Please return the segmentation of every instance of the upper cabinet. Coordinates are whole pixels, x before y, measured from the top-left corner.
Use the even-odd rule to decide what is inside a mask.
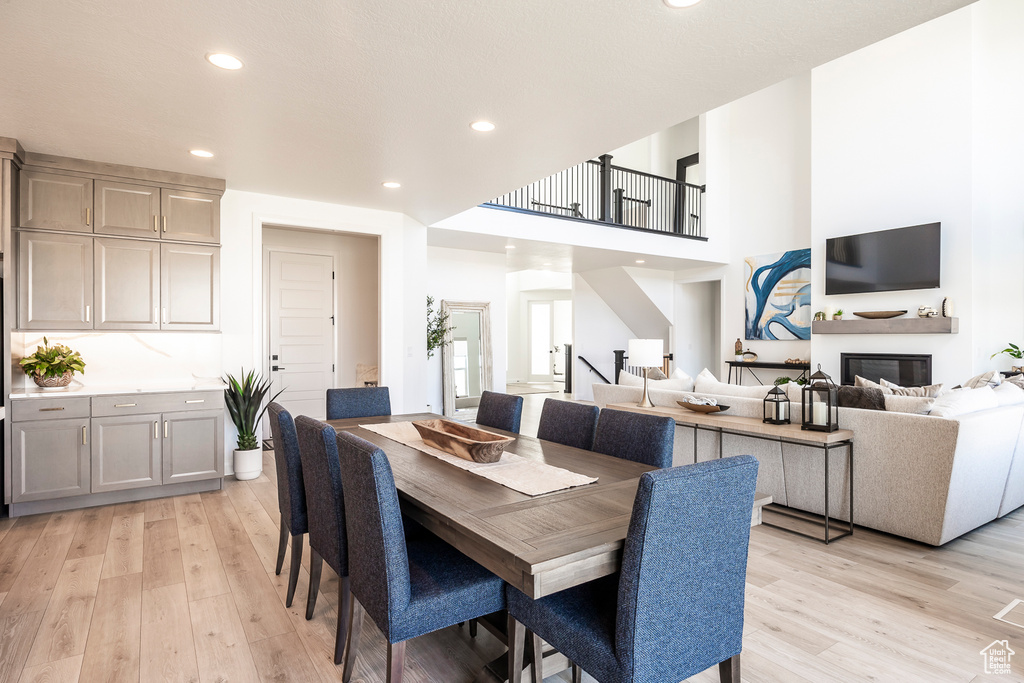
[[[93,232],[93,199],[94,183],[92,179],[69,175],[24,170],[21,174],[20,227],[80,232]]]
[[[160,235],[159,231],[161,190],[156,187],[108,181],[96,181],[95,186],[96,219],[94,232],[107,235],[116,235],[157,239]]]
[[[163,189],[160,191],[162,216],[162,229],[161,236],[165,239],[192,242],[219,243],[220,225],[220,195],[198,192]]]
[[[92,236],[17,231],[18,277],[18,328],[26,330],[74,330],[93,329],[91,314],[93,289],[93,240]]]

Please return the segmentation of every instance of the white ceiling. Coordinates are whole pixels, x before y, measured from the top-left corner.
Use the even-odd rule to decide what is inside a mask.
[[[187,0],[168,2],[57,0],[0,0],[0,135],[16,137],[31,151],[224,177],[231,188],[401,211],[429,224],[569,166],[642,137],[957,8],[973,0],[706,0],[692,9],[668,10],[660,0],[505,0]],[[239,72],[220,71],[203,60],[210,50],[237,54],[247,65]],[[482,117],[496,122],[498,130],[485,136],[470,130],[469,123]],[[197,146],[216,152],[214,160],[196,160],[186,153]],[[390,178],[404,183],[400,191],[384,190],[379,183]]]

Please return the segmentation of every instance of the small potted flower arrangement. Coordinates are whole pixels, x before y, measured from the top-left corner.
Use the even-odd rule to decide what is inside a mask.
[[[42,345],[37,347],[35,352],[21,360],[20,364],[25,373],[30,376],[39,387],[46,388],[61,388],[69,385],[75,372],[84,373],[85,362],[79,353],[61,344],[50,345],[44,336]]]

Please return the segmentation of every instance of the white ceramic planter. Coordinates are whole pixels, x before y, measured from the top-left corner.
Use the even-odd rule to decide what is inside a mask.
[[[262,449],[259,448],[250,450],[234,450],[234,458],[233,463],[234,475],[237,480],[249,480],[257,478],[262,472]]]

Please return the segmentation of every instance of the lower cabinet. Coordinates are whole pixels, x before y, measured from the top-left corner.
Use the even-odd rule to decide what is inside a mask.
[[[77,419],[50,419],[28,422],[12,422],[12,502],[25,502],[82,495],[90,492],[90,469],[89,418]]]
[[[222,391],[102,396],[16,401],[12,407],[12,504],[219,478],[224,474],[224,420]],[[61,414],[92,417],[57,418]]]

